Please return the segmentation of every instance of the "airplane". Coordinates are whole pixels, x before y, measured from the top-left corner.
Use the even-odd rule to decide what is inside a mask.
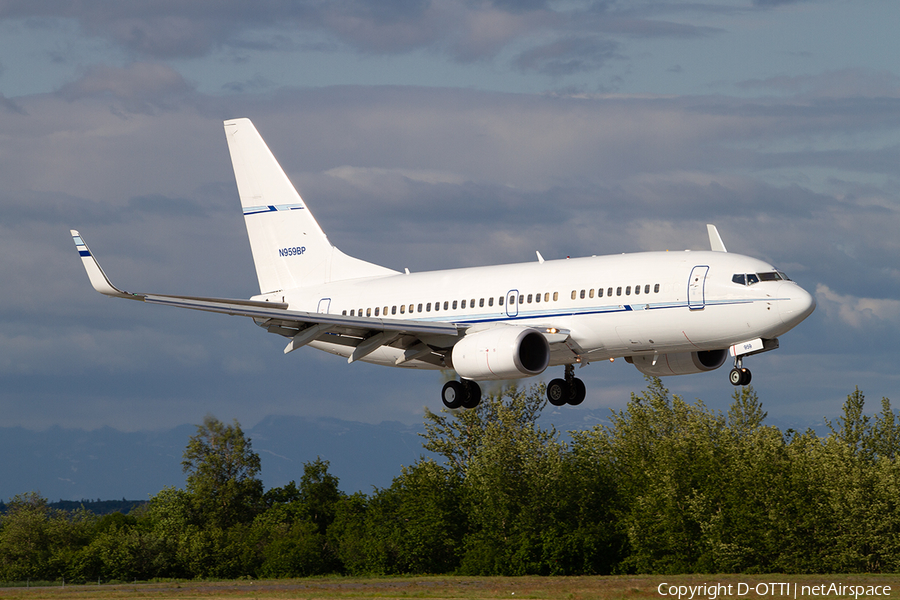
[[[748,386],[752,374],[743,364],[744,358],[779,348],[778,338],[807,318],[817,306],[813,297],[774,266],[762,260],[728,252],[714,224],[706,225],[711,251],[661,251],[547,260],[537,251],[533,262],[421,272],[398,271],[348,256],[332,244],[250,120],[243,118],[223,122],[261,293],[245,300],[126,292],[112,284],[77,230],[70,231],[93,288],[105,296],[252,318],[257,325],[288,340],[284,354],[308,346],[343,357],[348,361],[418,369],[454,369],[459,377],[444,384],[440,398],[448,409],[477,407],[482,395],[478,382],[538,376],[551,366],[563,366],[563,376],[546,384],[547,399],[555,406],[578,405],[586,398],[585,384],[574,375],[574,366],[622,358],[646,375],[661,376],[699,373],[719,369],[730,355],[734,361],[728,380],[735,386]]]

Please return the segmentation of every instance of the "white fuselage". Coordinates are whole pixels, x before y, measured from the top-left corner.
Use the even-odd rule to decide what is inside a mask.
[[[476,327],[503,323],[568,331],[582,363],[619,357],[722,349],[754,338],[775,338],[791,329],[811,313],[816,303],[806,291],[790,280],[759,281],[750,285],[733,282],[733,275],[778,272],[773,266],[760,260],[732,253],[687,251],[681,252],[650,252],[457,269],[339,281],[256,297],[287,302],[293,310],[394,319],[463,323]],[[387,345],[362,359],[373,363],[394,366],[402,351]],[[354,348],[321,340],[310,343],[313,347],[347,357]],[[573,352],[556,349],[551,356],[550,365],[571,363]],[[437,368],[433,364],[412,360],[401,366],[418,368]]]

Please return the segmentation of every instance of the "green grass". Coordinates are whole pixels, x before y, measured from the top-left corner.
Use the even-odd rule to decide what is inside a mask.
[[[356,598],[389,599],[448,599],[489,600],[497,599],[556,600],[678,600],[677,596],[661,596],[657,588],[663,583],[673,586],[694,586],[710,584],[731,585],[736,592],[738,583],[745,583],[752,587],[759,583],[789,583],[788,593],[771,593],[757,596],[752,590],[747,598],[770,598],[774,600],[792,600],[795,583],[799,600],[834,600],[838,598],[853,598],[853,595],[800,595],[803,586],[836,585],[891,586],[890,595],[858,597],[900,599],[900,575],[708,575],[581,577],[497,577],[431,576],[366,578],[338,577],[252,581],[171,581],[133,584],[77,585],[51,583],[52,587],[0,587],[0,598],[21,599],[152,599],[157,600],[201,598],[262,599],[351,599]],[[692,600],[710,600],[709,595],[695,595]],[[716,600],[738,596],[720,595]],[[686,596],[680,600],[691,600]]]

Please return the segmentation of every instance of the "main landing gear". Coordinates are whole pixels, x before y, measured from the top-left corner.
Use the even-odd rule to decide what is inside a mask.
[[[750,384],[752,376],[750,370],[742,366],[742,357],[738,355],[735,359],[735,367],[730,371],[729,378],[730,382],[735,386],[746,386]]]
[[[576,406],[581,404],[584,400],[586,396],[586,387],[582,380],[574,377],[574,365],[570,364],[565,366],[565,379],[553,379],[547,386],[547,396],[550,403],[555,406],[562,406],[566,404]]]
[[[446,383],[442,390],[442,400],[444,405],[449,409],[456,409],[461,407],[469,409],[477,407],[480,403],[482,393],[480,387],[477,382],[470,380],[463,379],[459,381],[453,380]]]

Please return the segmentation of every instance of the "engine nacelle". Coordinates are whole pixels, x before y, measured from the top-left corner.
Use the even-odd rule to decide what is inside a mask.
[[[536,329],[510,326],[497,326],[492,328],[467,334],[453,346],[451,357],[453,367],[461,377],[474,380],[501,380],[527,377],[540,374],[548,367],[550,355],[549,343],[544,336]]]
[[[717,369],[726,361],[728,354],[727,348],[719,350],[675,353],[656,355],[656,365],[653,364],[654,355],[639,355],[626,357],[626,361],[630,362],[642,373],[653,376],[661,376],[691,374],[709,371]]]

